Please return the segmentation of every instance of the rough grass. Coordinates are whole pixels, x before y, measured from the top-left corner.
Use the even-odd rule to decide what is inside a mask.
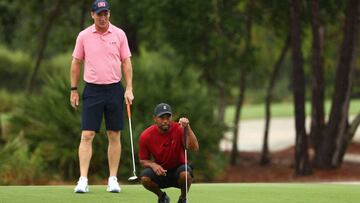
[[[335,203],[343,202],[352,203],[358,202],[360,198],[360,184],[334,184],[330,183],[324,184],[305,183],[301,184],[281,183],[271,183],[261,184],[249,183],[241,184],[194,184],[191,189],[189,195],[189,203],[262,203]],[[139,185],[123,185],[121,193],[109,193],[105,191],[106,187],[102,185],[90,186],[90,192],[86,194],[73,194],[73,186],[0,186],[0,203],[37,203],[41,202],[64,203],[101,202],[140,203],[157,202],[156,197]],[[176,203],[179,194],[179,190],[171,188],[166,190],[172,201]]]

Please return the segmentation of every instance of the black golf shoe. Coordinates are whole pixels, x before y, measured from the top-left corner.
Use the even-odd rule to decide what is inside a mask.
[[[180,196],[178,200],[178,203],[187,203],[187,201],[186,197],[182,197]]]
[[[158,199],[158,203],[170,203],[170,199],[165,192],[164,192],[160,198]]]

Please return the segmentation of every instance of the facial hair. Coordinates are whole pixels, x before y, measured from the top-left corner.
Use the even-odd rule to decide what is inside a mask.
[[[170,124],[161,124],[157,127],[159,127],[160,131],[164,132],[164,133],[169,131],[170,127]]]

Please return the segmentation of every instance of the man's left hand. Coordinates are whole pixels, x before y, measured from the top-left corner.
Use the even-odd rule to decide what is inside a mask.
[[[124,95],[126,104],[130,104],[131,105],[134,98],[133,93],[131,90],[126,90]]]
[[[188,127],[189,123],[189,122],[188,118],[183,117],[179,119],[179,124],[184,128]]]

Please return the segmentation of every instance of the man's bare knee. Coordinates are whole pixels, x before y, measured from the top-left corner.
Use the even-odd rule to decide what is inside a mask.
[[[190,173],[188,172],[187,171],[187,175],[185,171],[182,171],[179,176],[179,180],[183,182],[186,180],[186,175],[188,180],[188,181],[192,181],[192,177]]]
[[[108,138],[110,142],[120,142],[120,135],[121,135],[119,131],[107,131]]]
[[[120,136],[121,132],[120,134],[120,131],[116,131],[108,130],[107,133],[108,136]]]
[[[141,181],[142,185],[148,185],[152,183],[151,178],[144,176],[142,178],[141,176]]]
[[[81,141],[87,142],[91,142],[93,139],[95,135],[95,132],[87,131],[86,132],[82,132],[81,137]]]

